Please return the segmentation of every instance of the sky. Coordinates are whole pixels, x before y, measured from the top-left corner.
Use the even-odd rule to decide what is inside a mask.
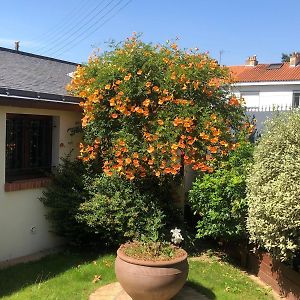
[[[248,56],[257,55],[258,61],[262,63],[269,63],[280,62],[281,53],[289,53],[300,50],[300,20],[297,16],[300,9],[300,0],[294,0],[253,0],[249,1],[237,0],[110,0],[13,0],[9,1],[1,0],[0,32],[0,47],[14,48],[14,41],[20,41],[20,50],[80,63],[85,62],[95,47],[104,51],[108,49],[108,42],[112,40],[119,42],[137,32],[142,34],[142,39],[146,42],[161,43],[178,38],[178,44],[183,48],[193,48],[197,47],[203,52],[208,51],[213,58],[221,60],[221,64],[230,65],[243,65]]]

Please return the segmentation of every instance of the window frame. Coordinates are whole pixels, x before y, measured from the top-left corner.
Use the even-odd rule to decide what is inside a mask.
[[[6,113],[6,124],[5,175],[5,182],[12,182],[20,180],[46,177],[51,173],[52,165],[52,153],[53,117],[48,115],[25,114],[13,113]]]
[[[292,107],[295,108],[299,107],[300,105],[300,91],[293,91],[293,92]],[[298,98],[298,102],[296,106],[295,101],[296,103],[295,99],[296,95]]]

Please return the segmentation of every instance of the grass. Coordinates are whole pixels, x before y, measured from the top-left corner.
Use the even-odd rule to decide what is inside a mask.
[[[251,280],[247,274],[231,264],[221,260],[215,256],[209,257],[205,255],[189,262],[190,267],[188,280],[188,284],[203,294],[204,294],[210,299],[233,300],[269,300],[274,299],[271,290],[260,286],[252,280]]]
[[[107,284],[116,280],[114,273],[114,255],[100,255],[70,252],[65,252],[52,255],[35,262],[22,264],[2,270],[0,270],[0,299],[20,300],[37,299],[41,300],[45,299],[54,300],[82,299],[86,300],[90,294],[100,286]],[[228,299],[233,300],[238,299],[245,300],[258,299],[262,300],[273,299],[269,291],[259,286],[250,279],[242,272],[228,263],[218,260],[215,256],[209,257],[206,256],[196,260],[189,260],[190,268],[188,284],[207,296],[211,299]],[[101,279],[94,281],[95,276],[101,276]]]

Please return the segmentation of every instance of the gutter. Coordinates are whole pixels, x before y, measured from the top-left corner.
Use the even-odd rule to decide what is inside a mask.
[[[6,88],[0,87],[0,96],[2,96],[8,98],[15,98],[25,100],[40,101],[44,102],[61,103],[66,104],[77,105],[81,102],[81,98],[72,96],[52,94],[40,92],[27,91],[15,89]]]

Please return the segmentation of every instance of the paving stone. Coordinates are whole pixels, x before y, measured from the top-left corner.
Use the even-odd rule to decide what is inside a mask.
[[[116,282],[104,286],[97,289],[95,292],[90,295],[89,300],[132,300],[122,288],[118,282]],[[172,300],[207,300],[209,299],[198,292],[194,289],[188,286],[184,286],[184,287],[180,292],[179,294],[175,296]]]

